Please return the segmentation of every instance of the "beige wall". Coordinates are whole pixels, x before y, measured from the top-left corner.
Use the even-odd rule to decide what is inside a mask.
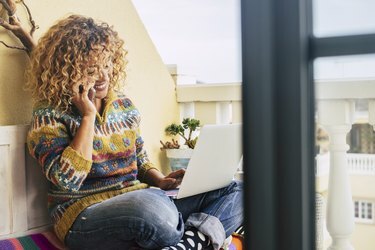
[[[128,51],[128,75],[126,91],[138,107],[142,115],[142,131],[150,157],[158,166],[163,165],[162,169],[166,170],[166,162],[159,149],[159,140],[164,138],[164,129],[167,124],[178,119],[178,106],[176,100],[173,81],[155,48],[130,0],[113,0],[105,1],[83,0],[36,0],[30,1],[26,0],[36,22],[41,28],[34,33],[37,39],[58,19],[72,13],[87,15],[107,22],[113,26],[125,40]],[[30,120],[31,104],[29,93],[25,93],[22,89],[24,81],[24,73],[27,57],[24,52],[6,49],[0,44],[0,125],[25,124]],[[18,42],[14,39],[9,37],[8,33],[0,28],[0,39],[13,44]],[[22,6],[19,6],[18,14],[26,24],[26,14]]]
[[[351,183],[352,191],[352,196],[355,198],[364,198],[371,199],[371,200],[375,199],[375,176],[368,176],[360,175],[362,176],[351,175],[350,179]]]
[[[375,249],[375,225],[371,224],[357,223],[356,221],[355,225],[354,232],[351,238],[351,242],[352,242],[355,249],[366,250],[371,250]],[[351,178],[352,193],[353,199],[359,200],[363,200],[372,201],[375,199],[375,176],[358,176],[352,175]]]
[[[352,235],[350,240],[352,244],[355,249],[366,250],[375,250],[375,224],[367,224],[363,223],[355,222],[354,231]],[[360,200],[373,201],[375,198],[375,176],[362,176],[351,175],[350,178],[352,190],[352,195],[353,199]],[[327,192],[322,192],[326,203],[327,201]],[[330,245],[330,239],[325,242],[327,247]]]
[[[315,178],[315,186],[316,192],[321,193],[323,193],[328,190],[328,186],[329,176],[327,175],[323,175]]]
[[[354,232],[351,238],[351,241],[354,248],[360,250],[374,250],[375,248],[375,236],[374,238],[375,232],[375,225],[371,224],[364,224],[356,223],[355,226]]]

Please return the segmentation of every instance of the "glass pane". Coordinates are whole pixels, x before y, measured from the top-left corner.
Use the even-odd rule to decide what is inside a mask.
[[[366,211],[365,210],[365,203],[363,202],[361,202],[361,217],[364,218],[365,218]]]
[[[371,0],[313,0],[314,34],[319,37],[326,36],[330,36],[347,35],[371,33],[375,32],[375,17],[374,13],[375,7],[375,1]]]
[[[331,222],[330,233],[324,234],[323,245],[320,249],[329,249],[333,235],[338,233],[335,229],[351,221],[353,215],[356,219],[354,230],[348,236],[348,240],[354,249],[369,250],[375,249],[375,238],[370,236],[373,230],[372,225],[368,225],[374,217],[372,203],[375,198],[375,194],[370,191],[375,189],[375,134],[374,130],[375,122],[375,54],[369,55],[320,58],[314,61],[314,72],[316,107],[316,123],[317,127],[316,140],[319,150],[317,156],[317,172],[321,174],[316,175],[317,191],[325,197],[325,201],[329,204],[324,220]],[[334,198],[342,195],[346,198],[340,201]],[[351,188],[351,193],[345,192],[346,188]],[[327,168],[331,171],[322,171]]]
[[[372,204],[370,201],[367,205],[367,217],[368,219],[372,219]]]
[[[370,79],[375,78],[375,54],[370,54],[371,55],[351,56],[331,57],[325,58],[319,58],[315,61],[314,68],[314,78],[317,80],[351,79],[367,78]]]

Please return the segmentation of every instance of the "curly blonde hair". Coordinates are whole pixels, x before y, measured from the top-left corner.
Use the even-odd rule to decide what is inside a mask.
[[[113,89],[117,91],[121,91],[126,76],[125,67],[127,63],[125,58],[127,51],[123,48],[124,42],[112,28],[107,23],[101,22],[97,22],[90,18],[78,15],[72,15],[59,21],[54,25],[41,37],[37,46],[32,52],[29,66],[26,74],[27,80],[26,89],[31,90],[34,103],[45,102],[56,109],[64,111],[69,111],[72,105],[71,100],[73,96],[72,86],[80,82],[87,75],[88,61],[93,54],[99,52],[94,49],[99,46],[103,48],[104,52],[108,52],[111,56],[113,67],[113,72],[110,78],[110,84],[109,89]],[[103,57],[99,56],[95,59],[102,60],[95,63],[100,64],[107,63]]]

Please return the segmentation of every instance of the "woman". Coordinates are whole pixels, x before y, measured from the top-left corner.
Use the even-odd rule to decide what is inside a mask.
[[[28,84],[33,96],[34,104],[32,125],[28,135],[28,145],[30,153],[38,160],[46,177],[50,184],[48,200],[49,209],[57,236],[71,249],[128,249],[135,247],[150,249],[166,248],[177,249],[194,244],[196,249],[207,248],[219,249],[225,239],[242,223],[241,184],[236,182],[225,188],[207,193],[179,200],[172,200],[166,196],[163,190],[171,189],[178,186],[184,173],[182,169],[165,176],[151,164],[143,147],[144,142],[139,132],[140,115],[130,99],[121,93],[122,83],[125,77],[126,52],[123,48],[123,41],[114,30],[105,23],[96,22],[92,19],[77,15],[72,15],[60,21],[49,29],[32,52],[28,76]],[[150,190],[149,185],[161,188]]]

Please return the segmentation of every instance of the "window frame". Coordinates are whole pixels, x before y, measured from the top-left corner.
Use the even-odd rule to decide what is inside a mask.
[[[313,61],[319,57],[366,54],[375,53],[375,34],[314,38],[312,27],[312,0],[241,0],[242,38],[242,52],[243,82],[242,88],[244,156],[244,175],[245,243],[246,249],[274,250],[278,249],[299,250],[315,250],[315,186],[314,163],[314,124],[315,104],[313,73]]]
[[[355,213],[357,208],[358,210],[358,216],[355,215],[357,214],[354,214],[354,218],[356,223],[370,224],[374,224],[375,220],[374,219],[374,202],[369,200],[355,199],[353,201],[354,207],[354,211]],[[371,218],[367,218],[369,214],[368,211],[368,205],[371,205]],[[363,212],[362,214],[363,208],[365,211],[365,218],[362,218]],[[364,209],[363,206],[363,205],[365,205]],[[356,205],[357,203],[358,205],[358,206]]]

